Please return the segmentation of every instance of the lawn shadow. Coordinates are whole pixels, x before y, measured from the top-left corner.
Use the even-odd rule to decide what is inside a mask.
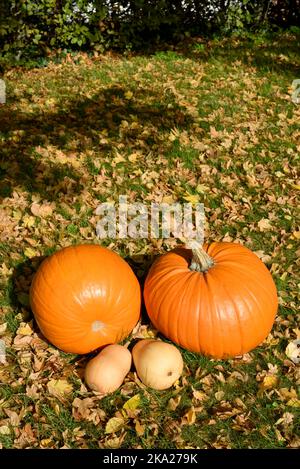
[[[35,331],[42,340],[48,342],[47,340],[40,331],[37,325],[30,307],[29,298],[30,287],[33,277],[39,266],[47,256],[36,256],[17,265],[14,269],[11,278],[10,276],[11,287],[9,293],[10,304],[13,310],[13,316],[15,317],[20,313],[24,316],[24,320],[27,321],[33,320],[34,328]]]
[[[79,154],[89,150],[109,154],[115,143],[123,143],[127,147],[134,146],[137,136],[141,137],[141,126],[152,127],[151,136],[145,136],[145,144],[159,143],[159,130],[187,127],[192,123],[192,119],[183,107],[176,104],[174,96],[169,93],[167,97],[155,94],[149,89],[138,90],[132,99],[126,99],[126,88],[122,86],[112,86],[101,92],[97,92],[90,98],[76,97],[66,101],[62,97],[58,105],[58,109],[47,111],[40,107],[34,114],[30,111],[26,112],[13,108],[13,104],[9,99],[7,105],[1,107],[0,148],[0,197],[9,197],[15,188],[19,187],[33,193],[38,193],[46,200],[57,200],[65,194],[69,196],[79,194],[86,185],[87,181],[79,166],[74,164]],[[138,124],[138,129],[131,127],[124,132],[121,128],[122,122],[134,119]],[[170,100],[175,104],[170,107]],[[77,145],[74,151],[74,141]],[[103,135],[108,136],[104,141]]]
[[[272,43],[271,38],[261,41],[256,42],[251,38],[237,38],[236,42],[229,38],[224,38],[218,45],[208,42],[203,44],[203,49],[197,50],[197,45],[192,41],[187,45],[185,54],[192,59],[202,62],[206,62],[211,59],[224,61],[228,60],[229,64],[240,60],[244,65],[256,67],[258,72],[264,73],[269,72],[276,73],[284,76],[289,75],[295,78],[300,77],[300,51],[299,44],[300,36],[295,41],[295,36],[286,34],[277,36],[275,34],[271,37],[275,39]],[[294,57],[293,61],[288,61],[288,56]]]
[[[16,312],[20,312],[21,308],[25,308],[28,312],[30,311],[29,300],[29,293],[30,287],[33,277],[39,266],[42,262],[47,256],[45,255],[43,256],[35,256],[21,263],[14,267],[12,275],[10,278],[12,284],[12,288],[10,292],[10,303]]]

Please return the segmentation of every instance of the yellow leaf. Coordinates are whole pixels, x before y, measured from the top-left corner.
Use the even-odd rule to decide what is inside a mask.
[[[48,439],[42,439],[40,443],[43,448],[46,448],[53,445],[54,442],[53,441],[51,438],[46,438]]]
[[[29,228],[33,226],[35,222],[35,218],[32,216],[27,215],[29,214],[25,214],[22,220],[22,221],[24,225],[24,226]]]
[[[46,106],[50,106],[51,108],[55,103],[56,105],[56,100],[54,98],[50,98],[45,101]]]
[[[130,91],[127,91],[124,95],[127,100],[128,100],[132,99],[133,95],[134,94]]]
[[[3,425],[1,426],[0,427],[0,434],[3,435],[10,435],[10,429],[7,425]]]
[[[294,398],[290,399],[287,403],[287,405],[295,408],[300,408],[300,400],[296,398]]]
[[[72,392],[73,388],[73,386],[66,381],[68,380],[62,379],[51,379],[47,384],[48,391],[51,395],[58,396],[63,396]]]
[[[272,389],[272,388],[276,387],[276,386],[278,382],[278,377],[274,375],[268,375],[264,377],[263,381],[260,386],[260,388],[264,390],[268,389]]]
[[[194,195],[192,194],[186,193],[183,197],[185,201],[192,203],[190,204],[195,204],[199,203],[199,195],[195,194]]]
[[[175,203],[175,198],[171,195],[165,195],[167,196],[163,196],[162,201],[162,203],[172,204]]]
[[[26,336],[32,335],[34,331],[32,329],[29,323],[21,323],[21,324],[17,331],[17,334],[21,335]]]
[[[209,189],[209,187],[205,185],[201,184],[198,184],[196,188],[196,191],[201,194],[202,194],[208,191]]]
[[[117,164],[123,162],[127,161],[126,160],[120,153],[117,153],[113,160],[114,163]]]
[[[126,411],[132,411],[136,409],[140,406],[141,402],[141,399],[139,394],[136,394],[127,401],[126,402],[123,406],[123,409]]]
[[[118,431],[124,426],[125,422],[126,421],[122,418],[118,417],[113,417],[107,421],[105,428],[105,433],[107,434],[114,433]]]
[[[14,269],[12,267],[10,268],[9,269],[5,263],[2,263],[0,269],[0,273],[1,275],[6,277],[7,276],[11,275],[12,274]]]
[[[221,390],[221,391],[216,392],[214,395],[216,399],[216,400],[221,401],[223,398],[225,394],[224,391]]]
[[[32,258],[38,255],[38,251],[30,247],[27,247],[24,251],[25,256],[29,258]]]
[[[300,190],[300,184],[291,184],[291,187],[296,190]]]
[[[134,152],[130,154],[128,158],[128,159],[130,162],[134,162],[138,159],[137,158],[141,156],[139,153],[135,152]]]
[[[286,388],[279,388],[278,391],[281,399],[285,401],[292,400],[296,398],[297,398],[297,393],[295,389],[293,388],[290,389]]]
[[[17,209],[18,210],[13,210],[12,214],[14,219],[19,220],[22,218],[22,213],[21,211]]]
[[[56,402],[53,406],[53,408],[56,414],[59,415],[60,413],[60,408],[58,404]]]

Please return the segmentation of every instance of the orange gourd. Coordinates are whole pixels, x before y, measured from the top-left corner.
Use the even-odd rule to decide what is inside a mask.
[[[37,323],[44,336],[53,344],[63,351],[81,354],[90,352],[105,345],[119,342],[128,335],[137,323],[140,313],[141,296],[139,283],[129,265],[117,254],[106,248],[96,245],[85,244],[65,248],[55,253],[43,261],[33,279],[30,290],[30,303]]]
[[[144,296],[147,312],[154,326],[165,336],[185,349],[217,358],[225,358],[241,355],[256,347],[266,338],[272,327],[278,307],[276,288],[270,272],[259,258],[247,248],[239,244],[223,242],[214,242],[201,248],[191,242],[192,249],[178,248],[160,257],[152,266],[145,281]]]

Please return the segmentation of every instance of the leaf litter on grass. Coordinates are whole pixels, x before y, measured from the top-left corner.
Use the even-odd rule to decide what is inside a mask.
[[[288,346],[299,338],[299,162],[300,108],[292,103],[289,89],[291,77],[273,69],[273,57],[266,55],[270,69],[260,68],[255,50],[248,44],[245,57],[233,56],[240,45],[237,38],[231,50],[227,41],[211,42],[206,60],[188,51],[168,58],[164,55],[121,57],[113,55],[91,58],[83,53],[79,64],[71,59],[40,69],[8,71],[8,102],[1,112],[0,159],[2,205],[0,210],[1,342],[6,348],[0,364],[0,443],[1,447],[102,448],[224,448],[299,447],[299,369]],[[196,354],[183,353],[185,361],[184,374],[175,387],[162,393],[147,389],[131,371],[119,391],[107,396],[101,396],[87,389],[82,380],[82,371],[88,358],[61,353],[49,344],[36,328],[28,304],[28,293],[31,280],[41,258],[62,247],[81,242],[96,242],[97,207],[101,201],[115,201],[124,193],[135,202],[179,202],[204,203],[206,216],[205,234],[207,239],[240,242],[253,250],[270,269],[277,285],[280,307],[273,329],[264,343],[255,350],[241,357],[225,361],[211,360]],[[176,245],[177,240],[113,240],[104,241],[111,248],[130,258],[142,279],[155,256]],[[128,340],[158,336],[156,332],[144,318]],[[283,34],[282,41],[292,50],[296,37]],[[299,68],[299,57],[290,55],[287,60]]]

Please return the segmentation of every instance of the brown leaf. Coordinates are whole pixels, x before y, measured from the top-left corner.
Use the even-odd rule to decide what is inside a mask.
[[[42,218],[52,215],[54,207],[54,205],[55,204],[46,202],[42,204],[34,203],[31,206],[31,211],[33,215],[38,216]]]
[[[194,399],[199,401],[201,402],[207,400],[209,397],[209,395],[202,391],[194,390],[193,391],[193,395]]]
[[[181,400],[181,396],[179,395],[174,398],[170,398],[170,400],[168,402],[167,408],[172,411],[174,411],[178,406]]]
[[[285,352],[289,359],[293,361],[293,363],[297,364],[300,363],[300,339],[296,339],[288,344],[286,348]]]
[[[32,399],[37,399],[41,396],[40,395],[38,392],[38,386],[34,384],[30,385],[32,386],[27,386],[26,389],[26,395]]]
[[[196,414],[194,406],[192,406],[185,414],[182,419],[182,424],[185,425],[183,424],[191,425],[195,423],[196,419]]]
[[[125,432],[119,436],[115,435],[114,436],[110,436],[107,438],[105,440],[103,444],[99,444],[100,447],[112,449],[117,449],[121,447],[126,436],[126,434]]]
[[[289,427],[293,422],[294,416],[295,415],[289,412],[284,412],[284,413],[281,418],[276,421],[275,425],[281,425],[284,427]]]
[[[285,388],[280,388],[277,390],[276,391],[279,395],[282,401],[287,401],[291,399],[297,399],[297,393],[295,389],[293,388],[289,389],[284,387]]]
[[[73,408],[72,411],[75,420],[82,420],[87,419],[90,415],[90,410],[95,404],[95,398],[89,398],[81,399],[76,397],[72,403]]]
[[[144,435],[145,431],[145,425],[141,424],[138,420],[135,420],[135,430],[138,436],[140,436]]]
[[[7,415],[8,416],[10,420],[10,424],[15,427],[18,427],[20,424],[20,419],[21,421],[20,415],[16,413],[17,412],[11,410],[7,408],[4,409],[4,410]]]
[[[188,425],[193,425],[191,424],[195,423],[196,419],[196,413],[194,409],[195,408],[191,408],[185,415],[185,416],[187,420]]]
[[[280,442],[284,442],[285,440],[285,438],[281,435],[280,431],[276,428],[274,428],[275,433],[278,441]]]
[[[272,229],[272,225],[270,224],[270,220],[268,219],[262,219],[257,223],[258,227],[261,232],[267,231]]]

